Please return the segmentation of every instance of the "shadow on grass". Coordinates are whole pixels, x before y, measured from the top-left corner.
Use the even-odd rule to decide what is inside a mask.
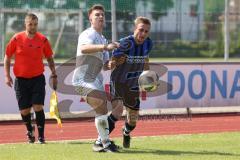
[[[240,156],[240,154],[236,154],[224,152],[205,151],[185,151],[169,150],[164,150],[150,149],[146,149],[142,150],[144,149],[132,148],[134,149],[126,150],[128,149],[124,149],[120,152],[123,154],[125,153],[130,154],[146,154],[163,155],[207,155],[224,156]]]
[[[60,143],[73,145],[86,144],[93,144],[93,142],[85,141],[79,141],[73,140],[75,141],[67,141],[57,142],[59,141],[54,142],[50,142],[50,144],[62,144]]]
[[[80,144],[93,144],[93,142],[83,141],[71,141],[67,143],[73,145]]]

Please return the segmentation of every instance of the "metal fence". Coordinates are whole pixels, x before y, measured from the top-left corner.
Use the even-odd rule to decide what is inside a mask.
[[[239,19],[240,3],[238,0],[115,0],[116,28],[116,39],[120,38],[132,33],[134,19],[138,16],[146,16],[152,20],[151,37],[154,42],[154,47],[151,53],[151,57],[216,57],[224,57],[224,32],[224,17],[225,5],[227,1],[229,12],[226,17],[229,19],[229,50],[230,58],[238,58],[240,54],[240,33],[239,29],[240,23]],[[4,54],[5,46],[14,33],[24,30],[24,17],[27,12],[33,12],[37,14],[39,18],[39,31],[46,35],[49,39],[54,50],[56,58],[69,58],[75,56],[78,36],[81,31],[89,26],[87,11],[90,6],[97,3],[103,4],[106,10],[106,27],[103,33],[110,42],[112,38],[112,17],[111,8],[112,10],[111,0],[0,0],[0,41],[1,61]]]

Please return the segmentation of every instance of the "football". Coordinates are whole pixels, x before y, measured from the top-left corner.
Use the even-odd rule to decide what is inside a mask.
[[[148,71],[143,71],[140,75],[138,80],[139,86],[141,91],[152,92],[156,91],[159,85],[159,78],[158,74],[154,71],[146,70]]]

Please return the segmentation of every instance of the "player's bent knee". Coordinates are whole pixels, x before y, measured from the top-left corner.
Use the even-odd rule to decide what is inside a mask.
[[[38,105],[34,104],[33,107],[34,111],[38,112],[39,111],[43,110],[43,105]]]
[[[31,109],[32,108],[28,108],[26,109],[20,110],[20,113],[25,116],[26,115],[28,115],[30,113]]]
[[[102,106],[106,106],[107,102],[105,98],[100,98],[102,97],[97,98],[89,97],[87,100],[90,105],[94,108],[97,108]]]
[[[94,109],[96,113],[96,115],[106,115],[108,112],[107,107],[102,107],[104,106],[95,108]]]
[[[94,91],[90,93],[87,97],[87,103],[93,107],[93,108],[97,108],[102,106],[106,106],[107,104],[107,98],[105,94],[101,92],[97,91]]]
[[[90,103],[89,103],[93,108],[95,110],[96,114],[102,115],[107,114],[108,110],[107,109],[107,101],[104,99],[95,99],[95,100]]]

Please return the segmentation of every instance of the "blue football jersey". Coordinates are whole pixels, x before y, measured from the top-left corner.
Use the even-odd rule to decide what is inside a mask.
[[[144,59],[149,57],[149,53],[151,50],[153,45],[152,44],[152,39],[148,38],[141,44],[136,44],[133,35],[130,35],[130,36],[120,39],[119,44],[120,42],[120,47],[114,50],[112,54],[113,57],[127,56],[126,61],[122,64],[116,67],[112,72],[111,77],[111,81],[121,83],[125,83],[134,90],[135,86],[138,91],[138,78],[140,74],[141,74],[144,68]]]

